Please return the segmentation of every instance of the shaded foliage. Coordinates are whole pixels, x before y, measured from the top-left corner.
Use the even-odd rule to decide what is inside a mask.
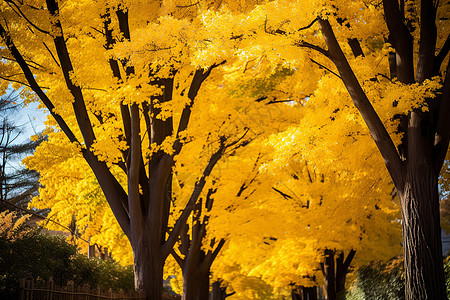
[[[21,228],[9,231],[5,230],[0,230],[0,299],[13,299],[17,292],[18,280],[22,278],[31,278],[47,280],[52,276],[56,285],[64,285],[70,280],[79,285],[88,284],[92,287],[100,286],[110,288],[114,290],[130,290],[134,289],[133,271],[132,266],[124,267],[113,261],[88,258],[77,253],[76,246],[68,243],[64,236],[55,236],[44,234],[38,230],[30,230],[23,226]],[[11,227],[17,227],[11,222]]]
[[[405,299],[404,272],[404,265],[402,260],[394,260],[388,263],[378,262],[364,266],[358,269],[356,276],[356,281],[353,287],[346,295],[345,299],[350,300],[363,300],[367,299],[374,300],[382,300],[386,299],[397,300],[401,300]],[[450,297],[450,257],[447,257],[444,261],[444,267],[446,283],[446,289],[447,297]]]

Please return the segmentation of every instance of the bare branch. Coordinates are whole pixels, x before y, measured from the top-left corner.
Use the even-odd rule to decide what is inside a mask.
[[[341,76],[328,68],[325,66],[319,63],[311,58],[310,60],[312,60],[310,61],[316,64],[321,68],[326,70],[336,76],[340,79],[342,80]]]
[[[31,68],[38,70],[39,68],[37,67],[43,68],[41,69],[45,68],[41,65],[33,61],[29,60],[24,60],[26,61],[28,66]],[[15,59],[3,56],[1,56],[1,59],[3,59],[11,61],[18,62]],[[31,65],[29,64],[32,63],[38,66],[38,67]]]
[[[11,79],[7,77],[1,76],[0,75],[0,79],[1,79],[12,82],[18,83],[28,87],[31,88],[31,86],[23,82],[16,80]]]
[[[57,65],[58,67],[62,67],[60,65],[53,54],[49,48],[45,43],[44,41],[43,43],[44,47],[47,49],[54,61]]]
[[[319,52],[329,58],[330,58],[329,53],[328,51],[316,45],[311,44],[307,42],[301,41],[297,41],[299,42],[294,43],[295,46],[307,48],[312,49]]]
[[[314,23],[318,21],[318,18],[315,19],[308,25],[297,30],[298,31],[306,30],[307,29],[311,28]]]
[[[273,190],[280,194],[283,198],[287,200],[288,199],[293,199],[290,195],[286,194],[279,190],[274,187],[272,187]]]

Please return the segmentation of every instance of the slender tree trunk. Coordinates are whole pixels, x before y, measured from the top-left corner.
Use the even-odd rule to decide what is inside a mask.
[[[293,289],[291,293],[291,299],[294,300],[302,300],[301,296],[301,292],[300,294],[298,288],[297,289]]]
[[[317,300],[317,287],[315,286],[313,287],[301,287],[302,291],[302,300]]]
[[[302,286],[295,289],[293,289],[291,294],[292,300],[317,300],[317,288],[316,286],[310,287],[306,287]]]
[[[445,283],[442,265],[442,256],[441,233],[439,221],[439,204],[438,181],[434,168],[412,161],[407,171],[405,188],[400,197],[403,221],[403,243],[405,262],[405,291],[407,300],[438,299],[447,299],[445,293]]]
[[[325,255],[324,262],[322,265],[322,271],[324,278],[324,284],[328,300],[335,300],[336,298],[335,272],[334,253],[334,251],[330,250],[326,249],[328,250],[325,250]]]
[[[220,281],[214,281],[212,285],[211,296],[209,299],[210,300],[225,300],[226,297],[228,297],[226,288],[220,286]]]
[[[334,300],[339,299],[340,295],[345,291],[345,282],[346,276],[349,271],[349,268],[352,261],[356,252],[352,249],[344,260],[344,254],[345,253],[341,252],[336,255],[336,251],[327,249],[324,252],[325,256],[324,261],[321,265],[322,272],[324,279],[325,290],[326,290],[328,300]],[[315,296],[317,299],[317,291]]]

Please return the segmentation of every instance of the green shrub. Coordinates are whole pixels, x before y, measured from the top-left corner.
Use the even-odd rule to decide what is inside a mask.
[[[71,263],[72,279],[76,285],[88,284],[93,287],[98,286],[111,288],[114,290],[119,290],[128,291],[134,289],[134,275],[132,266],[128,266],[124,267],[116,262],[109,260],[101,260],[97,258],[88,258],[82,255],[78,254],[71,259]]]
[[[0,292],[9,294],[16,291],[18,279],[30,277],[47,280],[52,276],[57,284],[66,283],[70,278],[70,274],[66,271],[70,269],[71,261],[71,257],[76,254],[76,248],[65,241],[64,237],[43,235],[35,231],[32,231],[17,239],[9,239],[4,236],[0,236]]]
[[[382,300],[386,299],[395,300],[401,300],[405,299],[404,282],[404,268],[402,259],[397,259],[387,263],[379,262],[359,268],[357,272],[357,278],[351,290],[347,294],[345,300]],[[450,257],[447,257],[444,261],[444,267],[447,297],[450,299]]]
[[[22,278],[30,278],[47,280],[52,276],[56,285],[66,285],[68,280],[72,280],[77,285],[89,284],[92,288],[99,286],[116,290],[130,291],[134,289],[133,271],[132,266],[124,267],[113,261],[103,260],[95,258],[88,258],[77,253],[76,246],[69,244],[63,236],[53,236],[21,226],[17,226],[11,215],[1,213],[0,224],[0,299],[13,299],[17,297],[18,281]]]
[[[444,261],[444,271],[446,286],[446,290],[447,298],[450,299],[450,256],[448,256]]]
[[[351,290],[347,293],[346,300],[363,300],[367,299],[376,300],[383,300],[387,299],[394,300],[404,300],[403,263],[401,260],[394,260],[388,263],[379,262],[366,266],[360,267],[357,272],[357,278],[355,283]]]

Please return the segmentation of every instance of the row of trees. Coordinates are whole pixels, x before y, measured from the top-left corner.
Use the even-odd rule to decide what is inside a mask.
[[[306,288],[324,281],[329,300],[342,290],[354,256],[363,261],[391,257],[399,251],[399,228],[402,224],[407,299],[445,299],[440,237],[438,177],[447,152],[449,140],[450,81],[448,73],[448,3],[422,0],[419,6],[412,1],[369,3],[362,1],[210,1],[156,1],[149,3],[129,1],[5,1],[1,3],[0,35],[3,41],[1,68],[2,75],[21,87],[21,96],[28,101],[41,101],[50,112],[48,138],[25,163],[41,174],[42,191],[32,204],[39,208],[52,207],[52,217],[64,224],[75,219],[82,233],[113,250],[115,257],[131,260],[126,244],[131,243],[136,288],[145,290],[149,299],[161,299],[164,265],[171,270],[170,255],[182,269],[184,299],[206,299],[208,292],[211,267],[216,281],[230,285],[238,294],[240,282],[248,286],[262,278],[275,287]]]

